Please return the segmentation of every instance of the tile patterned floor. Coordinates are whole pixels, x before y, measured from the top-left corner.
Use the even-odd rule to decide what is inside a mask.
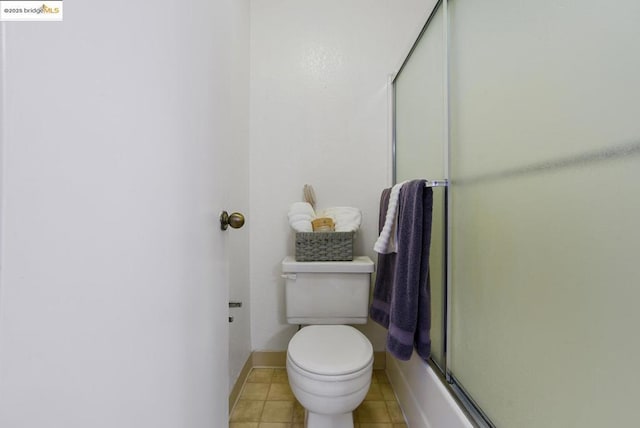
[[[282,368],[254,368],[250,373],[230,417],[229,428],[304,428],[304,409],[295,399],[289,387],[286,369]],[[407,428],[402,412],[398,404],[391,386],[383,370],[374,370],[371,387],[364,401],[354,412],[354,422],[355,428]]]

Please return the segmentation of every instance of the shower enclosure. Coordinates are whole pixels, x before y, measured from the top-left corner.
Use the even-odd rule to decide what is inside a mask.
[[[448,179],[449,187],[435,190],[433,240],[431,249],[433,365],[481,426],[529,428],[538,427],[567,427],[636,426],[634,387],[640,383],[640,370],[636,366],[640,337],[635,330],[640,323],[640,262],[640,58],[640,2],[625,0],[609,5],[593,0],[544,0],[536,2],[444,0],[438,2],[416,43],[393,79],[395,181],[415,178]]]

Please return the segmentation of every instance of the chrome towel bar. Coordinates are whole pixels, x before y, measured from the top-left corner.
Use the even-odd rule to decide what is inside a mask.
[[[425,187],[448,187],[449,181],[445,179],[446,180],[427,180]]]

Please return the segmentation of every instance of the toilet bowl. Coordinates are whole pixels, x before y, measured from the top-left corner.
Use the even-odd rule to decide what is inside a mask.
[[[286,362],[289,381],[293,394],[306,410],[305,428],[353,428],[353,412],[364,400],[371,383],[373,363],[373,347],[365,336],[353,327],[345,325],[312,325],[303,328],[295,334],[289,343]]]

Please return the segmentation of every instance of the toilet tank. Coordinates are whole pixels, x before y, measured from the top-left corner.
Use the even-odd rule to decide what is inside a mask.
[[[282,265],[283,278],[285,278],[285,302],[287,322],[291,324],[366,324],[368,317],[368,311],[371,281],[371,274],[374,269],[374,264],[369,257],[357,257],[352,261],[328,262],[297,262],[294,257],[288,257],[283,260]]]

